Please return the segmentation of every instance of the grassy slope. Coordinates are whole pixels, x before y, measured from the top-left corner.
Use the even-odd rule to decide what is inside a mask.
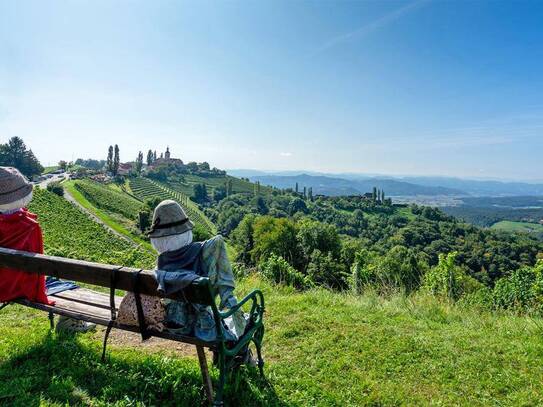
[[[543,225],[539,224],[524,222],[504,221],[500,221],[491,226],[493,227],[491,228],[513,232],[541,233],[543,233]]]
[[[86,214],[64,199],[50,192],[37,189],[29,208],[33,212],[37,214],[43,231],[46,254],[51,254],[85,260],[118,264],[128,266],[149,268],[154,266],[155,256],[146,250],[136,249],[128,242],[108,231],[102,226],[93,221]]]
[[[97,208],[84,197],[74,186],[74,181],[68,181],[63,183],[64,187],[77,202],[96,216],[106,225],[117,232],[127,237],[138,244],[143,246],[148,250],[152,251],[153,250],[149,242],[142,239],[133,233],[131,233],[128,227],[123,226],[123,222],[126,226],[134,223],[125,219],[120,215],[115,216],[112,214],[98,208]]]
[[[543,390],[539,384],[543,381],[541,322],[518,317],[493,315],[444,305],[431,298],[419,297],[409,300],[398,297],[387,301],[369,295],[361,298],[318,290],[299,294],[285,288],[270,287],[267,283],[253,277],[241,282],[238,292],[246,292],[255,285],[263,288],[267,301],[265,349],[266,369],[272,388],[262,387],[253,372],[242,380],[236,396],[230,396],[231,405],[339,405],[538,405],[543,403]],[[99,364],[100,341],[96,336],[85,334],[74,340],[47,335],[46,315],[34,318],[35,312],[13,307],[0,313],[0,403],[17,400],[20,405],[78,403],[89,405],[133,405],[139,402],[146,405],[198,405],[201,400],[198,366],[195,358],[178,358],[169,352],[152,353],[125,348],[113,348],[111,361],[106,365]]]

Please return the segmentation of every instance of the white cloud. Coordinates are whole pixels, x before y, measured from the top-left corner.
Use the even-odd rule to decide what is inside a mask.
[[[285,157],[291,157],[292,155],[292,153],[290,152],[282,152],[281,151],[280,156]]]
[[[404,6],[394,10],[389,13],[350,32],[339,35],[330,39],[321,45],[314,54],[317,54],[344,42],[348,41],[354,38],[361,38],[392,23],[419,7],[430,0],[417,0],[412,2],[411,2]]]

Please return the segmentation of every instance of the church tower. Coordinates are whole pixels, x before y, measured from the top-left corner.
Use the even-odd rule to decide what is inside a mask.
[[[169,146],[168,146],[164,157],[166,161],[167,160],[170,160],[170,155]]]

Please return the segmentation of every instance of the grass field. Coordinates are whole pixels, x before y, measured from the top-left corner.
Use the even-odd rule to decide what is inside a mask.
[[[440,303],[436,299],[422,296],[412,298],[394,297],[387,300],[371,295],[356,297],[319,290],[299,294],[287,288],[273,287],[256,277],[250,277],[239,283],[238,292],[245,293],[255,286],[263,288],[267,300],[266,333],[264,347],[269,387],[263,386],[254,372],[248,371],[239,377],[237,390],[230,388],[229,405],[258,406],[352,406],[445,405],[496,406],[541,405],[543,401],[543,343],[541,339],[543,321],[512,316],[482,313]],[[99,363],[100,339],[98,335],[86,334],[73,338],[61,338],[49,333],[46,315],[18,307],[9,307],[0,313],[0,404],[8,406],[52,405],[127,406],[139,405],[184,406],[200,405],[202,398],[197,360],[189,356],[179,357],[167,350],[138,349],[137,345],[111,347],[111,360],[104,364]]]
[[[543,235],[543,225],[539,224],[524,222],[500,221],[491,226],[494,229],[503,230],[511,232],[518,232],[533,233]]]

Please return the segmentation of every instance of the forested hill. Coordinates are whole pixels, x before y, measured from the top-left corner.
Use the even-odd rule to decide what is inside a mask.
[[[300,175],[255,175],[248,177],[253,181],[279,188],[294,188],[297,183],[301,187],[312,188],[314,194],[319,194],[332,196],[349,195],[356,195],[371,192],[374,187],[386,191],[388,196],[414,196],[419,195],[434,196],[445,195],[449,196],[454,195],[466,195],[462,190],[438,186],[426,186],[408,182],[390,179],[380,178],[352,179],[347,179],[335,177],[315,175],[302,174]]]
[[[295,193],[275,191],[273,194],[255,197],[247,194],[236,194],[226,198],[206,212],[221,232],[230,237],[238,252],[238,259],[247,265],[263,267],[271,254],[281,257],[303,277],[312,276],[313,282],[342,289],[349,286],[353,271],[353,266],[363,264],[376,281],[384,279],[397,288],[415,289],[421,285],[427,270],[440,264],[440,256],[454,254],[454,264],[464,270],[466,274],[487,287],[493,287],[498,280],[509,275],[524,266],[533,266],[538,257],[543,257],[543,242],[524,234],[514,234],[490,230],[463,223],[437,209],[417,206],[399,207],[358,197],[318,197],[312,200]]]

